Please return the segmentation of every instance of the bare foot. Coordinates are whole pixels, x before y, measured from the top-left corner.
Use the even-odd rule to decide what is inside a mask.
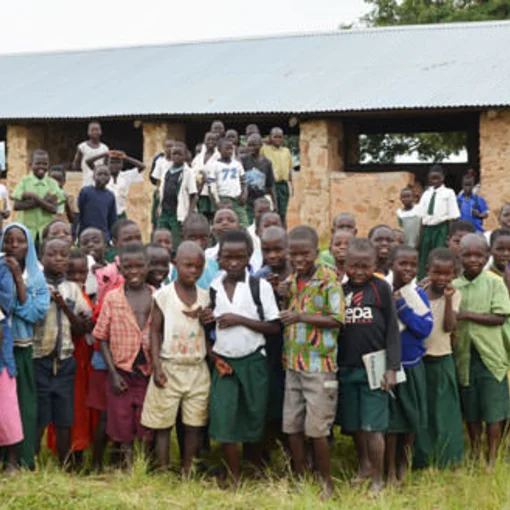
[[[394,487],[397,486],[399,481],[396,475],[396,473],[392,472],[393,473],[388,473],[386,480],[387,485],[390,486]]]
[[[384,490],[384,486],[383,482],[378,482],[372,481],[369,491],[370,496],[374,498],[380,496]]]
[[[320,496],[320,499],[323,501],[329,500],[333,495],[333,486],[331,480],[330,481],[324,482],[322,488]]]

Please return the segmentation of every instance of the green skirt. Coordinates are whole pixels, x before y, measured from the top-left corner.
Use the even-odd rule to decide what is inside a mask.
[[[418,280],[423,279],[426,275],[426,269],[428,262],[428,258],[433,249],[445,247],[447,246],[448,229],[448,222],[444,222],[440,224],[432,226],[424,226],[422,232],[420,243],[420,254],[418,274]]]
[[[212,219],[215,213],[215,209],[211,199],[209,196],[199,196],[197,203],[197,209],[199,213],[205,215],[208,219]]]
[[[209,433],[211,438],[221,443],[257,443],[263,439],[265,429],[268,394],[268,366],[266,357],[258,351],[242,358],[230,358],[222,357],[233,369],[232,375],[221,377],[217,370],[213,367],[210,406],[210,418]]]
[[[443,468],[461,463],[464,455],[463,425],[460,400],[458,388],[454,361],[452,355],[445,355],[436,357],[428,356],[424,360],[427,389],[427,408],[428,414],[427,429],[419,432],[416,438],[415,447],[415,453],[413,465],[418,468],[424,468],[432,465]]]
[[[410,368],[405,368],[407,382],[397,385],[394,391],[396,398],[390,398],[390,418],[389,422],[388,433],[418,433],[427,427],[427,391],[425,369],[422,361],[417,366]]]

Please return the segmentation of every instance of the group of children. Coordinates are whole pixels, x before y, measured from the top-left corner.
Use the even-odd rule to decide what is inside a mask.
[[[125,202],[115,201],[144,170],[143,163],[98,145],[80,148],[75,161],[92,169],[94,184],[83,187],[79,199],[79,229],[75,231],[64,218],[51,219],[67,198],[61,187],[48,176],[48,156],[43,150],[33,153],[30,176],[21,181],[12,195],[19,222],[5,226],[0,242],[1,353],[0,358],[0,446],[7,471],[22,466],[32,470],[44,436],[63,466],[82,468],[84,451],[91,446],[93,467],[101,471],[109,442],[109,462],[129,467],[136,439],[159,468],[168,469],[171,429],[176,428],[184,475],[190,476],[194,458],[203,457],[212,439],[221,445],[226,466],[235,484],[241,479],[241,454],[256,467],[262,467],[277,439],[282,442],[297,476],[312,468],[319,474],[325,498],[333,492],[329,439],[336,424],[353,440],[359,463],[354,483],[370,480],[373,492],[405,478],[408,467],[458,465],[464,457],[463,418],[467,425],[473,454],[478,455],[485,423],[489,465],[493,467],[510,407],[507,374],[509,367],[510,204],[502,208],[499,228],[490,234],[489,243],[480,232],[484,200],[472,196],[472,180],[465,179],[462,197],[445,187],[442,169],[434,165],[429,174],[429,187],[415,207],[412,189],[402,190],[403,209],[398,212],[404,235],[384,224],[373,227],[366,238],[359,238],[355,218],[346,212],[334,218],[329,249],[320,253],[318,233],[309,226],[298,226],[287,232],[282,217],[274,209],[282,194],[257,132],[247,133],[249,154],[238,159],[237,133],[224,133],[215,122],[192,166],[187,166],[185,145],[168,141],[150,176],[158,183],[159,218],[150,243],[144,246],[139,225],[123,217]],[[471,218],[458,219],[465,200],[472,200]],[[249,202],[254,225],[247,229],[245,202]],[[135,166],[129,177],[121,169],[123,159]],[[97,139],[98,125],[90,125]]]

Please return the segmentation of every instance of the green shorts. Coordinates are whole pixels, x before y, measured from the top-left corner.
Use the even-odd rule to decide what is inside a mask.
[[[405,368],[406,382],[397,385],[394,391],[396,399],[390,398],[389,402],[390,416],[388,431],[390,433],[415,433],[427,427],[427,393],[425,368],[422,361],[417,366],[410,368]]]
[[[367,376],[365,368],[340,367],[338,373],[340,382],[339,403],[339,421],[344,433],[350,433],[358,431],[379,432],[384,432],[388,429],[389,419],[389,412],[388,393],[381,390],[370,390]]]
[[[464,417],[467,423],[498,423],[508,418],[510,402],[509,395],[508,378],[505,374],[504,378],[500,383],[485,365],[476,350],[471,349],[470,372],[470,386],[461,387],[460,391]]]
[[[217,370],[213,367],[210,406],[210,418],[209,433],[211,438],[221,443],[254,443],[259,442],[263,439],[265,427],[268,395],[268,367],[266,357],[258,351],[242,358],[230,358],[222,357],[233,369],[232,375],[221,377]]]

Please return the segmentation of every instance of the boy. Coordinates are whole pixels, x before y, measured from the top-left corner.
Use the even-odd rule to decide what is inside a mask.
[[[142,424],[156,432],[156,454],[160,468],[168,470],[171,428],[175,426],[178,412],[180,407],[184,426],[184,444],[183,471],[185,476],[189,478],[192,461],[198,450],[201,430],[207,423],[210,386],[210,373],[205,359],[207,353],[204,329],[199,320],[199,313],[209,305],[209,292],[199,288],[195,285],[203,270],[205,260],[203,250],[195,243],[185,241],[180,246],[176,255],[177,280],[154,293],[154,301],[150,342],[153,371],[143,409]]]
[[[186,151],[186,147],[183,143],[175,142],[172,148],[172,165],[161,179],[160,189],[161,205],[161,212],[158,221],[158,228],[166,228],[171,231],[174,245],[178,246],[180,242],[180,237],[181,225],[188,215],[195,210],[197,195],[197,187],[194,171],[185,163]]]
[[[289,255],[294,274],[280,286],[285,308],[280,314],[280,319],[285,326],[284,339],[284,362],[286,374],[283,416],[283,432],[289,435],[289,444],[296,475],[303,476],[305,468],[304,441],[305,435],[311,438],[317,467],[323,483],[323,497],[329,497],[332,493],[328,437],[335,418],[338,392],[337,369],[337,332],[344,320],[344,302],[342,289],[332,270],[315,264],[318,254],[318,236],[315,230],[307,226],[298,226],[289,233]]]
[[[462,238],[469,233],[475,233],[475,228],[473,224],[465,220],[457,220],[450,223],[449,228],[447,242],[447,246],[455,258],[456,262],[456,276],[460,276],[462,273],[462,263],[459,256],[459,249]]]
[[[78,198],[79,220],[78,232],[80,233],[90,227],[94,227],[102,231],[108,242],[111,238],[111,230],[117,219],[115,195],[111,191],[106,188],[110,178],[110,171],[108,166],[104,165],[100,165],[95,168],[94,175],[94,186],[86,186],[81,189]]]
[[[210,129],[210,131],[216,134],[219,140],[225,136],[225,128],[224,123],[220,120],[216,120],[212,122]]]
[[[402,208],[399,208],[396,213],[399,227],[401,227],[404,232],[405,244],[414,248],[418,247],[420,233],[421,217],[420,218],[418,207],[415,203],[415,198],[413,188],[407,187],[400,192],[400,199],[402,203]]]
[[[148,262],[148,272],[146,280],[147,283],[156,289],[158,289],[170,283],[169,276],[170,256],[166,248],[158,244],[150,244],[145,246],[146,255]]]
[[[371,477],[371,490],[378,493],[383,487],[383,469],[385,448],[384,435],[388,428],[389,420],[389,408],[388,393],[396,384],[396,372],[400,367],[400,340],[397,314],[390,287],[385,281],[374,276],[376,261],[376,252],[372,243],[366,239],[352,239],[348,247],[346,263],[346,270],[349,280],[343,287],[346,298],[346,324],[339,336],[339,378],[341,386],[339,411],[343,432],[353,434],[359,463],[359,468],[356,483]],[[367,373],[363,363],[362,356],[382,349],[386,349],[386,370],[381,389],[371,390],[368,383]]]
[[[31,173],[23,178],[16,186],[12,195],[14,202],[14,210],[17,211],[17,220],[28,228],[37,247],[42,240],[42,231],[52,220],[57,211],[59,205],[64,203],[66,197],[55,180],[49,177],[47,173],[49,166],[49,161],[48,152],[38,149],[32,153],[31,164]]]
[[[352,214],[348,213],[342,213],[334,217],[331,229],[331,236],[338,230],[343,230],[351,232],[353,237],[356,237],[357,233],[356,219]],[[320,263],[325,265],[331,268],[335,268],[335,260],[329,249],[321,252],[320,255]]]
[[[485,422],[488,442],[488,466],[494,467],[501,438],[502,424],[509,416],[508,359],[502,327],[510,314],[510,300],[507,289],[502,279],[483,270],[489,258],[489,249],[483,236],[476,234],[467,234],[460,243],[460,256],[463,266],[463,275],[452,282],[461,294],[460,310],[457,317],[455,357],[465,420],[467,424],[473,453],[476,457],[480,452],[483,422]]]
[[[510,229],[510,204],[504,204],[501,209],[498,218],[499,228]],[[485,232],[484,234],[488,243],[490,243],[490,238],[491,232]]]
[[[71,225],[73,224],[78,212],[76,207],[75,198],[64,190],[66,182],[66,173],[63,165],[53,165],[50,169],[49,174],[58,184],[64,195],[65,201],[57,209],[57,218],[66,221]]]
[[[132,464],[133,442],[135,438],[146,441],[150,436],[141,424],[141,413],[151,371],[149,348],[150,314],[152,305],[152,288],[145,283],[148,270],[147,258],[143,246],[139,244],[129,244],[122,249],[120,255],[120,268],[125,282],[106,295],[93,333],[94,337],[100,342],[101,352],[108,368],[110,383],[106,385],[107,420],[106,433],[115,442],[120,443],[121,456],[125,466],[129,468]]]
[[[475,227],[477,233],[484,233],[483,222],[489,215],[489,210],[485,199],[478,194],[475,194],[473,190],[475,185],[474,177],[470,175],[465,175],[462,180],[462,190],[457,199],[461,219],[471,222]]]
[[[286,226],[286,218],[290,192],[289,188],[292,188],[292,180],[293,162],[291,153],[289,149],[283,146],[284,140],[283,130],[278,127],[273,127],[270,133],[269,144],[263,146],[259,153],[271,161],[275,179],[275,186],[276,202],[274,205],[276,209],[281,215],[284,226]]]
[[[260,249],[260,239],[257,233],[257,223],[259,218],[264,214],[271,211],[271,204],[267,198],[262,197],[255,200],[253,204],[253,223],[246,229],[252,239],[253,243],[254,249]]]
[[[489,268],[489,271],[503,278],[507,287],[509,287],[510,281],[510,229],[497,229],[491,233],[491,244],[490,242],[491,249],[492,263]]]
[[[161,158],[158,158],[154,165],[150,177],[152,182],[158,187],[166,172],[172,165],[172,150],[175,140],[167,138],[164,143],[164,151]]]
[[[170,278],[174,271],[174,266],[172,262],[174,255],[175,255],[173,242],[172,235],[171,231],[165,228],[156,228],[152,235],[151,242],[154,244],[159,245],[163,247],[167,250],[169,257],[169,263],[168,268]]]
[[[112,150],[105,153],[94,156],[86,160],[86,164],[92,168],[98,159],[105,158],[110,171],[111,177],[106,187],[109,190],[114,194],[116,201],[116,210],[118,219],[127,219],[126,213],[129,191],[132,184],[144,182],[141,174],[145,169],[145,164],[138,160],[127,155],[124,151]],[[124,161],[127,165],[132,165],[132,168],[123,170]]]
[[[79,241],[79,245],[81,249],[86,255],[89,269],[87,278],[85,284],[85,289],[88,296],[94,300],[97,294],[98,288],[97,279],[95,273],[96,269],[105,267],[107,263],[105,259],[106,243],[106,239],[103,232],[100,230],[92,227],[85,230],[80,234]]]
[[[338,230],[333,233],[331,240],[330,252],[334,259],[335,264],[334,268],[337,277],[337,281],[342,284],[346,283],[348,279],[345,266],[347,255],[347,250],[349,243],[353,237],[352,231],[346,230]]]
[[[74,170],[78,170],[81,168],[83,176],[83,183],[82,187],[94,185],[93,170],[86,164],[86,160],[98,154],[103,154],[109,150],[108,146],[101,142],[102,131],[101,126],[98,122],[90,122],[88,126],[88,139],[78,145],[72,166]],[[104,161],[96,161],[97,165],[104,163]]]
[[[240,226],[237,214],[231,209],[218,209],[215,214],[213,221],[212,230],[216,243],[215,245],[205,250],[206,259],[218,259],[219,242],[225,233],[232,230],[238,230]]]
[[[443,168],[439,165],[433,165],[430,169],[428,175],[428,182],[429,186],[422,195],[418,205],[418,212],[421,218],[420,249],[420,264],[418,274],[418,279],[421,280],[425,276],[426,266],[429,254],[433,249],[446,246],[449,222],[458,218],[460,214],[454,190],[444,187],[444,173]]]
[[[262,137],[258,134],[251,134],[247,141],[248,155],[243,157],[241,160],[245,173],[247,189],[248,193],[247,198],[247,211],[249,224],[254,220],[254,203],[257,199],[262,198],[266,195],[269,195],[277,213],[278,211],[275,190],[275,180],[271,162],[265,157],[260,154],[262,146]]]
[[[203,323],[216,322],[215,339],[210,356],[213,365],[209,431],[211,438],[221,442],[226,464],[236,485],[240,480],[240,461],[238,443],[243,443],[244,455],[256,465],[260,464],[260,443],[263,438],[268,394],[268,370],[264,347],[266,335],[278,334],[279,329],[278,310],[271,286],[265,280],[252,280],[247,271],[248,262],[251,255],[251,245],[249,237],[245,232],[236,230],[225,233],[219,243],[219,263],[224,273],[211,284],[211,308],[202,313]],[[252,288],[258,284],[259,298],[255,301]]]
[[[394,242],[394,234],[393,229],[386,225],[377,225],[370,230],[368,236],[369,239],[373,244],[375,248],[377,257],[375,275],[380,278],[385,278],[391,274],[390,269],[390,255]],[[391,282],[391,276],[390,278],[390,284]]]
[[[449,249],[439,248],[430,253],[427,270],[428,282],[426,289],[434,322],[432,332],[425,341],[426,353],[423,359],[425,370],[427,398],[427,411],[428,415],[427,430],[417,434],[414,460],[413,464],[418,468],[427,467],[432,464],[440,468],[457,465],[462,461],[464,454],[463,429],[462,415],[457,380],[452,352],[452,334],[455,329],[461,298],[460,292],[454,289],[452,282],[455,275],[455,258]]]
[[[41,442],[46,427],[51,423],[55,424],[57,453],[61,466],[66,462],[71,449],[71,427],[74,422],[74,390],[76,367],[76,362],[73,356],[74,346],[71,335],[82,335],[86,333],[86,324],[85,315],[90,315],[91,309],[83,297],[81,289],[76,283],[66,280],[65,275],[68,269],[70,245],[61,239],[54,238],[46,241],[43,246],[42,261],[45,276],[51,295],[51,302],[46,318],[35,326],[33,353],[38,406],[37,427],[37,454],[40,450]]]

